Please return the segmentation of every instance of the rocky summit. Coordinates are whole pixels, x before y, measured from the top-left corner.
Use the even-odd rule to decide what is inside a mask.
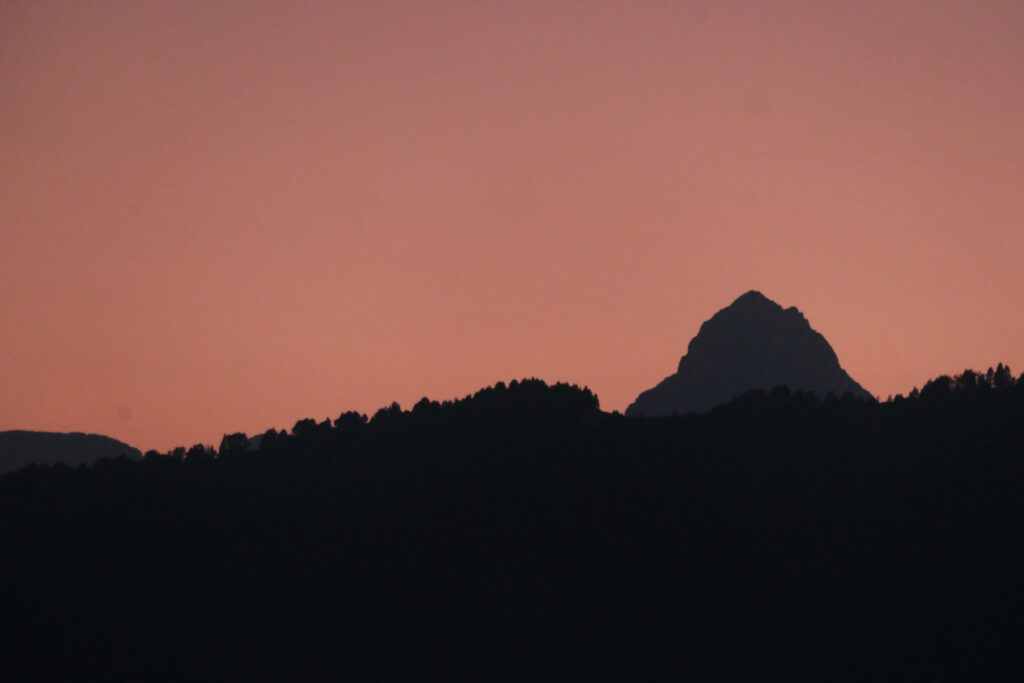
[[[871,398],[870,394],[843,370],[834,351],[824,337],[812,328],[801,312],[795,306],[785,309],[756,291],[749,291],[706,321],[689,344],[687,352],[680,360],[677,371],[652,388],[641,393],[626,411],[627,415],[660,416],[704,411],[751,390],[786,386],[793,390],[811,391],[822,396],[831,393],[840,396],[848,393],[858,397]]]

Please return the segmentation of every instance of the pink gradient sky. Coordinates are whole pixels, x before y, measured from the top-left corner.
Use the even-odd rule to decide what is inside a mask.
[[[699,324],[748,289],[758,289],[784,306],[796,305],[830,341],[850,374],[877,396],[906,391],[939,374],[1009,362],[1018,374],[1024,360],[1024,2],[933,1],[871,2],[576,2],[96,1],[1,0],[0,5],[0,428],[103,432],[144,449],[217,442],[224,432],[290,428],[296,420],[431,398],[454,398],[501,380],[530,376],[588,385],[611,411],[672,372]]]

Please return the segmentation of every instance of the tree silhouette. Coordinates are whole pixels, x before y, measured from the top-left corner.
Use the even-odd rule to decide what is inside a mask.
[[[305,680],[743,680],[773,678],[1005,679],[1016,671],[1024,610],[1021,491],[1024,487],[1024,382],[1000,364],[992,370],[936,378],[909,395],[884,402],[782,389],[751,392],[706,413],[662,418],[634,418],[600,412],[596,395],[584,388],[529,379],[495,385],[453,401],[420,400],[408,411],[393,403],[373,416],[344,411],[334,421],[299,420],[291,432],[268,430],[253,451],[245,434],[225,434],[217,451],[203,444],[80,468],[33,466],[0,478],[0,591],[4,597],[0,657],[10,680],[179,680],[199,677]]]

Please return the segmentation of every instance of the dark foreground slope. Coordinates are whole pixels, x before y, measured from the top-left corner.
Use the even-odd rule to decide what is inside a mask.
[[[631,416],[656,416],[705,411],[751,390],[787,386],[792,390],[809,391],[823,397],[830,393],[841,396],[847,393],[870,399],[871,395],[847,374],[827,340],[813,328],[796,307],[784,308],[756,291],[749,291],[703,323],[680,360],[676,372],[640,394],[625,412]]]
[[[59,680],[393,680],[552,681],[837,679],[991,680],[1013,668],[1024,627],[1024,504],[1024,385],[1003,372],[935,380],[914,397],[881,404],[851,399],[821,401],[811,394],[752,393],[707,414],[656,419],[601,414],[590,392],[526,382],[487,390],[456,404],[419,403],[412,411],[383,410],[370,421],[348,412],[333,424],[304,421],[290,434],[267,434],[258,453],[246,453],[242,436],[226,438],[218,458],[198,447],[183,458],[151,455],[141,462],[105,461],[88,470],[32,468],[0,478],[0,588],[4,600],[0,659],[12,681],[47,673]]]
[[[137,449],[107,436],[81,433],[61,433],[15,430],[10,431],[0,431],[0,475],[31,464],[48,464],[63,463],[71,467],[83,464],[90,464],[102,458],[113,458],[121,455],[137,458],[143,454]]]

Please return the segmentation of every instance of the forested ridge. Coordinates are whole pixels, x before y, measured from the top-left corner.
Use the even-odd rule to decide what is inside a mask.
[[[302,420],[289,432],[267,431],[255,449],[245,435],[227,435],[217,449],[200,445],[142,458],[103,460],[91,467],[32,466],[0,478],[0,663],[6,680],[509,680],[764,680],[769,676],[822,680],[844,676],[936,680],[984,680],[1016,673],[1024,623],[1024,382],[1002,365],[992,370],[937,378],[910,394],[882,402],[779,390],[751,392],[707,413],[663,418],[636,418],[602,412],[590,390],[532,380],[495,385],[459,401],[385,407],[370,418],[350,411],[333,420]]]

